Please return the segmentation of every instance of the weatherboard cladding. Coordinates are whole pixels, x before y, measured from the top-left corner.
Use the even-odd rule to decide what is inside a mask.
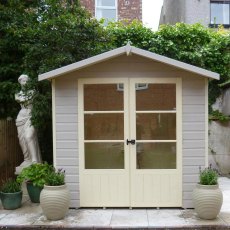
[[[128,56],[124,55],[89,67],[84,69],[69,73],[64,76],[55,79],[55,105],[56,113],[55,117],[56,137],[56,163],[58,168],[64,168],[66,171],[66,181],[71,193],[71,207],[79,207],[79,163],[78,140],[78,102],[77,79],[87,77],[108,77],[157,77],[182,77],[182,108],[183,112],[182,117],[182,137],[183,177],[183,207],[186,208],[192,207],[191,193],[198,179],[199,166],[205,166],[205,131],[205,105],[205,85],[207,81],[203,77],[173,68],[161,63],[152,61],[136,55]]]
[[[66,172],[66,181],[70,190],[71,196],[71,207],[79,207],[79,170],[78,147],[78,135],[77,131],[78,127],[77,104],[77,79],[69,79],[62,78],[56,79],[55,86],[55,107],[56,112],[55,116],[56,138],[56,168],[63,168]]]

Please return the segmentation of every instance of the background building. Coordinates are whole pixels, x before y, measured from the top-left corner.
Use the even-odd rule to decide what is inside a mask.
[[[174,24],[178,22],[182,22],[186,23],[191,24],[199,22],[205,26],[213,27],[222,24],[226,28],[230,28],[230,1],[224,0],[221,1],[219,0],[164,0],[162,8],[160,20],[160,24]]]
[[[80,0],[82,6],[84,7],[91,12],[93,16],[94,16],[98,19],[104,18],[109,21],[117,21],[126,19],[131,20],[135,19],[142,20],[142,0]]]

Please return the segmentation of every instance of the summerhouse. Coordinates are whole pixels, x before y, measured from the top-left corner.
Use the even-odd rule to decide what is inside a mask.
[[[219,79],[219,75],[213,72],[134,47],[128,45],[40,75],[39,80],[52,80],[53,141],[54,153],[53,157],[55,167],[66,169],[66,181],[71,192],[71,207],[179,207],[188,208],[192,207],[192,191],[198,180],[199,166],[204,167],[208,164],[208,79]]]

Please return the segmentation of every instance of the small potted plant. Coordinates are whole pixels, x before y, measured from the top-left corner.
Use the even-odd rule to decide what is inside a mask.
[[[23,169],[21,173],[18,175],[17,180],[20,184],[21,183],[24,181],[26,182],[27,189],[31,202],[35,203],[39,203],[40,201],[40,193],[44,186],[46,177],[53,171],[53,166],[45,162],[46,163],[35,163]]]
[[[212,168],[211,165],[203,170],[202,171],[200,167],[199,182],[193,192],[193,202],[195,210],[198,216],[203,219],[215,219],[219,213],[223,202],[223,196],[218,184],[218,177],[219,175],[216,169]]]
[[[45,183],[44,188],[41,193],[40,200],[41,207],[45,216],[50,220],[56,220],[63,219],[65,216],[69,208],[70,200],[70,196],[69,191],[65,183],[65,172],[61,170],[56,170],[58,171],[54,171],[47,175]]]
[[[21,206],[22,198],[21,184],[19,183],[15,180],[11,178],[3,182],[3,186],[2,184],[0,195],[2,204],[5,210],[6,209],[11,210],[19,208]]]

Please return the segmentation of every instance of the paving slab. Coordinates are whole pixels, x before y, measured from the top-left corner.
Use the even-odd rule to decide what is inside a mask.
[[[62,220],[57,221],[53,221],[47,220],[47,218],[43,215],[35,222],[32,224],[37,225],[57,225],[82,227],[93,227],[97,226],[104,227],[111,225],[110,224],[113,212],[113,209],[106,210],[100,209],[82,209],[72,210],[70,209],[68,213],[64,219]]]
[[[35,204],[30,202],[26,202],[22,204],[21,208],[15,210],[9,211],[8,212],[6,216],[0,219],[0,226],[3,225],[30,225],[34,223],[42,214],[42,212],[41,208],[39,204]],[[2,211],[1,212],[2,214]]]
[[[214,225],[222,226],[226,226],[226,222],[222,220],[219,216],[216,219],[212,220],[206,220],[200,219],[197,215],[194,210],[184,210],[183,212],[182,210],[182,215],[184,218],[187,224],[188,225],[192,226],[196,225],[200,226],[204,225],[209,226],[216,226]]]
[[[148,227],[148,221],[146,209],[114,209],[110,226],[115,227],[131,227],[135,226],[140,228],[147,227]]]
[[[148,220],[150,228],[151,227],[167,227],[172,226],[176,227],[181,226],[185,226],[187,223],[184,218],[182,214],[182,210],[174,209],[165,209],[155,210],[147,209]]]

